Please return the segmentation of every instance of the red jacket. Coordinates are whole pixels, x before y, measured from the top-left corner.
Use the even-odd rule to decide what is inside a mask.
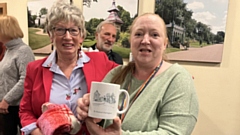
[[[4,44],[0,42],[0,61],[3,59],[5,51],[6,51],[6,49],[5,45],[2,45]]]
[[[49,68],[43,67],[42,65],[45,61],[48,58],[44,58],[44,59],[34,61],[29,63],[27,67],[26,76],[24,84],[24,93],[22,99],[20,103],[20,110],[19,114],[21,121],[21,123],[23,127],[37,121],[37,120],[40,116],[42,114],[41,109],[42,104],[46,102],[49,102],[50,92],[53,76],[53,72],[50,71]],[[104,52],[86,52],[87,56],[90,57],[90,61],[88,63],[84,63],[83,71],[84,73],[87,84],[88,92],[90,91],[91,82],[94,81],[102,81],[102,80],[109,71],[113,68],[117,66],[117,64],[109,60],[108,59],[108,58]]]

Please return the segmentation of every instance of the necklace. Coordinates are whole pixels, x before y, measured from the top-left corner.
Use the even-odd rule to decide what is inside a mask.
[[[125,116],[127,113],[129,109],[135,101],[147,86],[149,84],[153,77],[154,77],[161,67],[163,63],[163,59],[158,66],[154,69],[147,79],[140,87],[134,97],[132,101],[129,105],[129,106],[128,110],[124,113],[120,115],[121,121],[123,121]],[[122,111],[123,107],[126,107],[126,101],[124,96],[122,104],[120,108]],[[130,86],[131,81],[129,83],[128,90],[129,92]]]

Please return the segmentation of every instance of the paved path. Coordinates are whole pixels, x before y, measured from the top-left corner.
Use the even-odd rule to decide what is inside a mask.
[[[51,44],[44,47],[37,49],[36,49],[32,51],[36,54],[50,54],[52,52],[52,48],[51,50],[52,45]]]
[[[167,54],[167,58],[170,60],[182,61],[186,61],[203,62],[212,62],[217,63],[221,62],[222,58],[223,48],[223,44],[213,44],[215,45],[211,45],[200,48],[190,48],[187,50],[181,51],[170,53]]]
[[[46,46],[38,49],[33,50],[34,54],[46,54],[47,55],[51,53],[52,51],[51,47],[53,46],[50,44]],[[33,28],[36,29],[40,30],[41,31],[37,31],[36,34],[43,35],[49,35],[47,33],[43,33],[43,29],[37,28]]]

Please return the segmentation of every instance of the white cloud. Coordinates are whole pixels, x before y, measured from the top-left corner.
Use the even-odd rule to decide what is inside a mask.
[[[204,4],[201,2],[195,2],[197,1],[190,3],[187,4],[187,8],[190,10],[203,9],[204,8]]]
[[[217,26],[212,26],[212,32],[216,34],[218,31],[225,31],[226,25],[227,15],[227,11],[223,12],[225,13],[225,15],[222,19],[222,21],[221,25]]]
[[[218,31],[225,31],[225,26],[223,25],[221,26],[211,26],[212,31],[211,32],[215,34],[217,34]]]
[[[224,3],[228,3],[229,0],[213,0],[213,2],[219,2]]]
[[[206,13],[199,13],[198,15],[194,16],[197,21],[200,21],[205,24],[209,25],[210,29],[211,27],[211,32],[215,34],[217,34],[218,31],[225,31],[226,25],[227,12],[223,12],[226,14],[225,15],[222,19],[216,20],[217,18],[215,16],[208,12],[204,12]],[[213,22],[215,22],[218,21],[218,23],[217,24]],[[211,24],[209,23],[212,22]]]
[[[28,1],[27,5],[29,10],[30,10],[32,15],[38,15],[42,7],[43,8],[50,9],[53,4],[55,1],[56,0],[28,0]]]
[[[205,24],[209,25],[209,22],[214,19],[216,18],[216,16],[212,14],[208,11],[204,12],[199,12],[193,13],[192,18],[198,21],[199,22],[201,22]]]
[[[92,18],[102,18],[104,19],[108,17],[109,13],[109,12],[106,11],[112,6],[112,0],[100,0],[97,2],[93,2],[91,3],[91,7],[89,8],[85,6],[83,8],[83,13],[86,21],[90,20]],[[130,12],[131,17],[133,17],[137,12],[137,1],[139,0],[117,0],[117,1],[115,0],[116,4],[116,6],[119,5],[123,7],[126,11]]]

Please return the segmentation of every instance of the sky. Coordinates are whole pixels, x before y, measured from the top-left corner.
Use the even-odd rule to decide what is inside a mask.
[[[218,30],[219,31],[223,31],[225,32],[226,23],[228,6],[228,0],[184,0],[184,2],[188,4],[187,5],[188,10],[194,11],[193,12],[192,18],[199,22],[201,22],[207,25],[211,28],[213,33],[216,34]]]
[[[92,18],[101,18],[105,19],[107,18],[109,14],[108,9],[111,8],[113,0],[98,0],[98,2],[92,2],[90,8],[86,6],[83,7],[83,13],[86,21],[88,21]],[[137,10],[138,0],[115,0],[115,4],[116,6],[118,5],[122,6],[125,10],[129,12],[131,17],[133,17],[136,13],[137,15]]]
[[[41,8],[45,8],[44,7],[48,9],[52,6],[55,0],[37,0],[31,1],[29,0],[27,4],[28,8],[31,12],[32,15],[38,15]]]
[[[211,28],[213,33],[216,34],[218,30],[219,31],[225,31],[227,14],[228,6],[228,0],[184,0],[184,2],[187,3],[187,9],[193,11],[193,15],[192,18],[199,22],[201,22],[207,25]],[[92,2],[90,8],[86,6],[83,7],[83,13],[86,21],[88,21],[92,18],[101,18],[106,19],[110,13],[106,11],[112,6],[112,1],[114,0],[98,0],[98,2]],[[38,14],[41,8],[45,7],[49,9],[55,0],[36,0],[38,1],[34,1],[28,2],[28,9],[32,11],[32,15],[34,14]],[[138,0],[115,0],[116,4],[122,6],[126,11],[130,12],[131,17],[133,17],[137,12],[137,8]]]
[[[102,18],[104,19],[108,17],[109,13],[107,11],[112,5],[113,0],[98,0],[98,2],[92,2],[90,8],[86,6],[83,7],[83,13],[86,21],[88,21],[92,18]],[[27,5],[33,16],[34,15],[38,15],[41,8],[46,7],[48,10],[54,2],[56,0],[37,0],[35,1],[29,1]],[[137,15],[137,8],[138,0],[115,0],[116,5],[119,5],[123,7],[126,11],[130,12],[131,17],[133,17],[136,13]]]

